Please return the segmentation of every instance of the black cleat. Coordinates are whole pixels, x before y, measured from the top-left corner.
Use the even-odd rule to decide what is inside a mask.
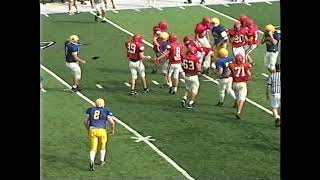
[[[275,123],[275,127],[280,127],[281,123],[280,122],[280,118],[276,118]]]
[[[201,1],[200,4],[205,4],[205,1]]]
[[[132,91],[128,94],[131,95],[137,95],[137,92],[133,90],[130,90]]]
[[[71,89],[72,92],[78,92],[79,91],[77,86],[75,89],[73,86]]]
[[[94,17],[94,21],[97,22],[98,20],[98,16],[96,14]]]
[[[214,106],[220,106],[220,107],[224,106],[224,103],[223,102],[219,102]]]
[[[169,87],[169,92],[167,93],[171,94],[173,91],[172,87]]]
[[[82,91],[82,87],[81,89],[80,86],[76,86],[78,87],[76,88],[78,91]]]
[[[181,103],[181,106],[184,108],[186,108],[186,100],[184,98]]]
[[[192,104],[188,104],[186,108],[189,109],[194,109],[195,107],[193,102]]]
[[[142,92],[145,93],[146,93],[150,92],[149,88],[144,88]]]
[[[236,113],[236,117],[237,119],[242,120],[242,119],[239,113]]]
[[[183,2],[186,4],[191,4],[193,2],[190,0]]]
[[[154,74],[156,74],[158,70],[157,69],[153,69],[151,73]]]
[[[94,165],[93,161],[92,163],[91,161],[89,167],[90,165],[90,171],[94,171],[95,170]]]
[[[174,95],[176,94],[176,91],[172,91],[171,94]]]

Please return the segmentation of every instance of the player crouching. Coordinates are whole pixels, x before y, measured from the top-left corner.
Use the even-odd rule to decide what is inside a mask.
[[[186,108],[185,107],[189,109],[194,108],[194,101],[199,89],[200,84],[199,83],[198,74],[202,73],[201,72],[201,65],[200,58],[197,54],[197,49],[190,45],[185,56],[184,54],[183,57],[182,67],[185,73],[185,80],[186,90],[181,103],[183,108]],[[188,105],[187,104],[187,100],[188,102],[189,100]]]
[[[137,74],[138,72],[142,80],[144,88],[142,92],[145,93],[149,92],[149,90],[147,87],[145,76],[145,67],[142,61],[142,60],[147,59],[151,59],[151,57],[149,56],[145,56],[144,53],[144,49],[143,36],[141,35],[135,34],[130,42],[126,42],[127,54],[127,56],[129,60],[129,66],[131,73],[131,90],[130,95],[137,95],[137,93],[135,90],[135,83],[137,78]]]

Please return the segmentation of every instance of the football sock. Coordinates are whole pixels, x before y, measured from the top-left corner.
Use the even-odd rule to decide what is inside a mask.
[[[99,160],[103,161],[105,160],[105,158],[106,150],[101,150],[100,153],[100,157],[101,159]]]
[[[95,157],[96,153],[95,151],[90,151],[90,161],[93,162],[94,162]]]
[[[194,102],[193,101],[189,101],[189,103],[191,106]]]
[[[173,87],[173,91],[176,92],[177,92],[177,87]]]

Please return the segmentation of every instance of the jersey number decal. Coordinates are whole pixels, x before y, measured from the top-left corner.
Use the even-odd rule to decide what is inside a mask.
[[[246,75],[244,71],[244,67],[243,66],[241,67],[235,67],[236,73],[236,77],[239,77],[241,73],[241,77],[247,76]]]
[[[176,61],[181,60],[181,51],[180,47],[176,47],[175,51],[176,49],[175,53],[174,60],[178,60]]]
[[[187,70],[194,70],[195,69],[194,64],[194,62],[192,61],[184,60],[183,63],[183,68]]]
[[[131,53],[135,53],[136,49],[136,45],[134,44],[128,43],[128,52]]]
[[[236,35],[234,39],[235,44],[236,43],[239,43],[244,42],[244,36],[242,35]]]
[[[94,112],[94,116],[93,119],[95,120],[99,120],[100,118],[100,111],[99,110],[95,110]]]

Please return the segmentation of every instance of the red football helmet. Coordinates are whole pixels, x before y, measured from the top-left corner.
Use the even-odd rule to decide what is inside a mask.
[[[208,26],[211,22],[211,18],[207,17],[204,17],[202,20],[202,24],[207,24]]]
[[[164,21],[161,21],[158,23],[158,27],[164,31],[166,31],[167,30],[169,26],[168,22]]]
[[[138,42],[142,42],[143,38],[144,38],[143,35],[137,34],[135,34],[132,39],[134,41]]]
[[[169,38],[169,42],[172,43],[179,41],[178,40],[178,36],[174,34],[170,34]]]
[[[235,57],[235,62],[238,64],[242,64],[244,62],[244,58],[243,55],[239,54],[238,53]]]
[[[236,30],[240,30],[241,26],[241,23],[240,22],[236,22],[234,25],[234,29]]]
[[[189,36],[185,36],[183,40],[183,41],[185,44],[189,44],[191,40],[192,41],[195,39],[193,37]]]
[[[246,27],[247,26],[248,27],[252,27],[254,25],[253,20],[252,20],[248,18],[245,20]]]
[[[241,23],[242,22],[246,22],[244,21],[250,17],[245,16],[247,15],[242,15],[242,17],[241,15],[239,19]]]
[[[197,53],[197,48],[192,46],[189,46],[188,48],[188,52],[189,54],[196,55]]]

